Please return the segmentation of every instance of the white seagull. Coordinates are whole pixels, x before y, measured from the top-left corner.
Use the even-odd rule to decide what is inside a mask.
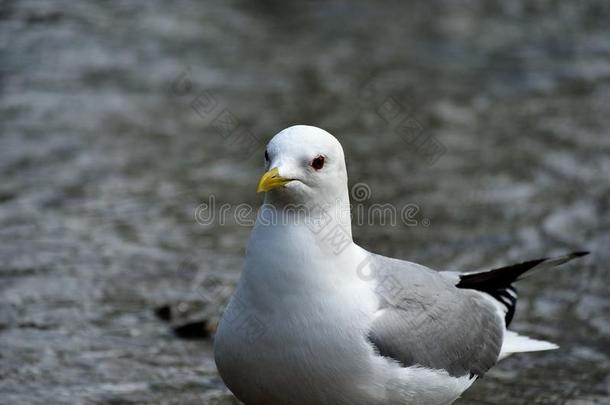
[[[316,127],[299,125],[284,129],[270,141],[265,151],[266,169],[257,190],[266,193],[248,244],[244,271],[220,322],[215,339],[215,360],[222,379],[237,398],[248,405],[271,404],[450,404],[500,359],[512,353],[556,349],[554,344],[521,336],[506,329],[514,313],[517,297],[512,284],[528,270],[554,266],[587,253],[578,252],[556,258],[535,260],[483,272],[465,273],[435,271],[418,264],[370,253],[352,242],[346,165],[341,145],[330,133]]]

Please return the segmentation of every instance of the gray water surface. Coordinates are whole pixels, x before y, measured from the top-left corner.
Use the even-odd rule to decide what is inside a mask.
[[[519,282],[520,299],[513,329],[560,344],[560,351],[516,355],[500,363],[465,394],[460,404],[585,404],[610,402],[610,179],[610,6],[605,1],[430,1],[426,2],[136,1],[21,1],[0,2],[0,404],[234,403],[215,370],[210,339],[186,340],[174,336],[171,327],[207,318],[212,326],[239,274],[250,229],[248,212],[238,221],[233,214],[240,203],[256,207],[262,202],[254,187],[262,171],[262,146],[275,132],[299,122],[323,127],[340,138],[346,153],[351,184],[364,183],[369,194],[358,197],[365,208],[377,203],[417,207],[409,224],[355,224],[354,238],[368,249],[441,269],[472,270],[576,250],[591,250],[588,257]],[[156,317],[154,310],[165,305],[178,314],[169,324]],[[225,204],[232,209],[225,220],[207,215]]]

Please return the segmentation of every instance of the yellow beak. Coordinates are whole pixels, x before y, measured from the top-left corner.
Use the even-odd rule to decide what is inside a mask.
[[[277,167],[275,167],[264,174],[261,178],[258,184],[257,189],[257,193],[266,192],[281,187],[292,180],[283,177],[279,175],[279,171]]]

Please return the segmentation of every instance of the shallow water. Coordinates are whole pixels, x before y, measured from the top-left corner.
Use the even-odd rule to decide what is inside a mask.
[[[0,174],[0,404],[67,403],[233,403],[216,372],[209,340],[179,340],[170,327],[218,315],[241,269],[251,213],[238,211],[238,204],[259,205],[260,197],[253,192],[261,170],[262,146],[277,131],[296,122],[320,126],[335,134],[345,146],[351,183],[366,192],[355,196],[364,208],[376,203],[415,207],[408,223],[355,225],[355,240],[369,249],[442,269],[476,269],[573,250],[591,249],[591,256],[519,283],[520,299],[513,329],[560,344],[558,351],[514,356],[499,364],[462,397],[460,404],[581,404],[610,402],[610,301],[608,297],[610,242],[610,8],[604,1],[559,2],[515,1],[504,5],[465,0],[397,3],[188,1],[77,2],[9,1],[0,4]],[[168,304],[178,316],[169,324],[155,316],[155,308]],[[222,221],[219,210],[224,203],[231,209]]]

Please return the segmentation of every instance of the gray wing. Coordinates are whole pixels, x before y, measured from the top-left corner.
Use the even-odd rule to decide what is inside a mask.
[[[370,328],[368,338],[380,355],[391,358],[406,366],[418,365],[430,368],[446,370],[451,376],[476,375],[481,376],[497,362],[503,339],[503,321],[493,305],[476,292],[456,288],[451,277],[416,264],[372,254],[367,262],[372,280],[376,284],[375,291],[380,299],[380,308]]]

